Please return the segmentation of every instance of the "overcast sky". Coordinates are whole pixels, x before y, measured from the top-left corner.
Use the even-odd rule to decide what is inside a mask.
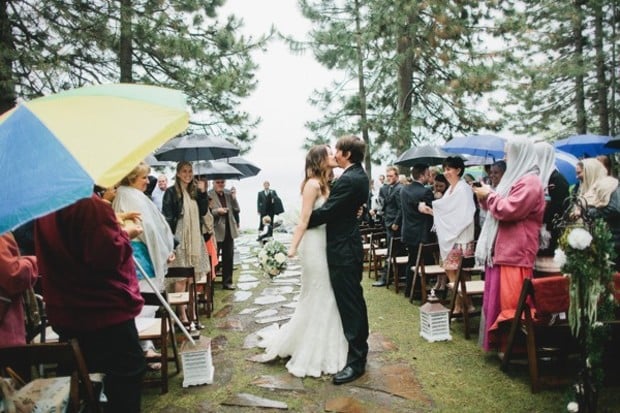
[[[268,180],[283,200],[285,209],[289,211],[300,206],[299,190],[303,172],[305,152],[301,147],[308,133],[303,124],[320,114],[307,103],[313,89],[328,85],[333,75],[315,61],[311,53],[300,55],[292,54],[282,42],[275,41],[268,44],[268,51],[255,54],[254,59],[260,65],[257,74],[258,86],[251,96],[243,101],[242,109],[263,119],[256,131],[258,137],[250,152],[243,156],[263,169],[258,176],[238,181],[230,180],[227,186],[236,186],[241,209],[241,228],[257,228],[259,220],[256,209],[257,192],[261,189],[263,181]],[[311,26],[302,16],[295,0],[228,0],[220,12],[221,16],[233,14],[244,19],[244,34],[256,37],[267,32],[272,25],[282,32],[302,39]]]

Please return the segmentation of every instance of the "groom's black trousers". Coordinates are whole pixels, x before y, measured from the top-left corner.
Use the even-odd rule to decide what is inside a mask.
[[[349,348],[347,360],[347,366],[351,367],[358,372],[364,372],[368,350],[368,327],[367,310],[363,294],[363,290],[361,285],[362,269],[362,264],[353,268],[350,266],[329,266],[329,273],[332,286],[341,318],[345,336],[349,344]]]

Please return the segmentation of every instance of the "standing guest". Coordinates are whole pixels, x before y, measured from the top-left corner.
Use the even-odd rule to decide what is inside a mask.
[[[491,189],[495,190],[499,184],[502,177],[506,170],[506,162],[503,160],[499,160],[490,165],[488,169],[488,173],[486,183],[491,186]],[[480,208],[479,211],[479,227],[482,228],[487,215],[487,210]]]
[[[186,161],[177,163],[175,184],[165,191],[162,206],[162,212],[175,237],[179,243],[175,251],[176,258],[170,267],[194,267],[196,278],[201,280],[210,270],[210,266],[204,243],[202,217],[206,214],[208,207],[208,200],[205,181],[195,180],[191,163]],[[194,312],[194,308],[189,308],[185,305],[179,305],[177,310],[182,321],[189,325],[191,331],[195,327],[188,319],[197,320],[197,316]],[[183,292],[188,290],[187,280],[174,282],[174,292]]]
[[[270,189],[270,185],[269,181],[264,181],[263,185],[264,189],[258,192],[257,199],[257,210],[259,217],[259,231],[262,231],[263,225],[262,218],[265,216],[269,216],[272,222],[274,222],[274,216],[284,211],[277,211],[282,208],[279,208],[277,206],[279,198],[275,190]],[[280,207],[281,207],[281,200],[280,203]]]
[[[415,267],[419,244],[429,242],[430,232],[433,222],[430,216],[419,211],[420,202],[430,207],[434,198],[431,189],[425,186],[428,180],[429,174],[429,170],[428,165],[422,164],[416,164],[411,169],[411,176],[413,180],[412,184],[403,187],[400,192],[402,215],[402,242],[407,246],[408,252],[408,258],[406,278],[405,296],[409,296],[412,288],[413,274],[410,268]]]
[[[385,195],[383,207],[383,218],[386,231],[386,236],[388,248],[391,244],[392,237],[400,237],[400,227],[402,224],[402,214],[400,202],[400,193],[402,186],[399,181],[398,167],[393,166],[386,167],[387,189],[384,191]],[[372,284],[375,287],[386,286],[389,275],[387,271],[383,271],[380,280]]]
[[[124,213],[134,211],[139,213],[143,232],[131,241],[134,257],[159,292],[164,290],[164,280],[168,265],[175,258],[173,236],[169,226],[161,213],[153,202],[144,194],[144,190],[148,184],[148,179],[150,168],[148,164],[141,162],[128,174],[121,181],[112,204],[113,209],[118,213]],[[144,340],[141,344],[146,357],[156,357],[160,355],[155,352],[154,343],[150,340]],[[136,268],[141,292],[153,292],[152,288],[144,278],[144,274]],[[154,318],[158,306],[145,306],[139,317]],[[152,369],[161,368],[161,363],[152,363],[148,365]]]
[[[140,411],[142,379],[146,366],[134,318],[141,312],[143,305],[132,257],[132,248],[127,233],[122,230],[111,207],[97,195],[89,198],[84,198],[71,205],[37,220],[35,226],[36,254],[41,273],[47,313],[50,324],[59,335],[61,342],[76,337],[84,354],[89,370],[104,373],[104,386],[107,399],[106,412],[129,412],[136,413]]]
[[[479,263],[486,264],[483,308],[485,324],[482,348],[488,351],[499,346],[503,347],[505,337],[503,328],[500,335],[498,331],[500,324],[513,318],[524,279],[532,277],[535,258],[538,250],[540,229],[542,225],[545,206],[544,193],[540,178],[535,148],[530,140],[523,138],[517,138],[507,142],[505,148],[507,169],[495,191],[488,186],[474,187],[474,191],[480,202],[481,207],[489,210],[476,247],[476,258]]]
[[[565,201],[569,195],[569,185],[566,179],[560,174],[555,165],[556,159],[555,150],[552,145],[546,142],[536,142],[535,146],[540,174],[539,176],[543,187],[545,198],[545,208],[541,230],[540,243],[535,263],[535,271],[538,275],[547,274],[561,275],[560,267],[555,264],[553,260],[554,254],[558,244],[558,240],[561,234],[561,229],[553,223],[554,218],[562,215],[566,206]]]
[[[230,191],[225,189],[226,180],[219,179],[214,181],[214,189],[209,191],[209,196],[213,199],[214,231],[217,242],[218,252],[221,256],[222,274],[222,284],[224,289],[230,290],[234,290],[233,277],[234,239],[238,237],[239,233],[234,217],[234,213],[240,213],[239,205],[236,199],[232,197]],[[268,190],[268,181],[266,186]]]
[[[16,241],[11,233],[0,234],[0,347],[26,344],[26,337],[24,307],[22,295],[28,289],[34,286],[38,275],[36,256],[21,256]]]
[[[157,179],[157,185],[154,189],[150,197],[157,207],[159,211],[162,211],[162,206],[163,198],[164,194],[168,187],[168,180],[165,174],[160,174]]]
[[[433,187],[432,187],[434,198],[434,199],[438,199],[442,198],[449,186],[449,184],[447,180],[443,174],[436,174],[434,181]]]
[[[462,179],[465,168],[464,160],[459,157],[447,157],[443,163],[444,175],[450,186],[442,198],[432,201],[432,209],[427,206],[421,206],[420,211],[433,214],[439,247],[444,269],[446,274],[438,278],[435,289],[441,292],[445,291],[447,278],[451,282],[455,282],[459,263],[462,256],[473,254],[473,244],[475,228],[474,220],[475,212],[475,206],[471,187]],[[455,306],[455,313],[472,310],[467,303],[462,303],[458,300]]]
[[[606,170],[608,176],[614,176],[612,168],[612,164],[611,159],[608,155],[599,155],[595,158],[602,163]]]

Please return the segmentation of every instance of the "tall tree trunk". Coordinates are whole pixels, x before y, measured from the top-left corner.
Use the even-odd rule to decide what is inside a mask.
[[[369,137],[367,114],[367,108],[366,91],[364,79],[364,66],[362,48],[361,29],[360,6],[359,0],[355,0],[354,4],[355,6],[356,43],[356,53],[358,73],[358,93],[360,105],[360,113],[361,121],[362,137],[366,143],[367,147],[367,155],[365,158],[365,166],[366,172],[371,179],[372,175],[371,144]]]
[[[132,72],[132,54],[133,50],[132,45],[132,0],[120,0],[120,45],[119,56],[120,78],[120,83],[133,83]]]
[[[601,135],[609,135],[610,131],[609,116],[609,110],[607,96],[608,84],[606,80],[605,59],[605,53],[603,49],[603,16],[602,5],[600,1],[593,2],[595,31],[594,45],[596,56],[596,78],[597,104],[599,119],[599,131]]]
[[[414,16],[408,15],[408,24],[399,26],[400,31],[397,42],[398,74],[398,139],[394,148],[398,155],[411,147],[411,126],[412,94],[413,58],[413,43],[411,35],[412,26],[415,20]]]
[[[582,73],[578,73],[575,77],[575,99],[576,121],[576,130],[577,134],[583,134],[587,133],[587,120],[585,106],[584,77]],[[582,6],[583,0],[576,0],[574,3],[576,10],[576,17],[573,24],[573,31],[575,42],[575,60],[577,67],[582,68],[584,64],[583,60],[584,40],[582,31],[583,27],[583,13]]]
[[[16,102],[15,85],[12,67],[15,56],[15,51],[11,29],[11,25],[8,16],[7,10],[8,4],[8,0],[1,0],[0,3],[0,113],[3,113],[15,106]]]

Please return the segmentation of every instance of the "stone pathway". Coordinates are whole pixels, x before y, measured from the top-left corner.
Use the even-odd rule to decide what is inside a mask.
[[[289,374],[285,367],[285,359],[263,364],[262,351],[259,347],[259,335],[267,335],[275,331],[292,316],[299,294],[301,270],[298,264],[293,261],[285,272],[272,280],[262,274],[256,263],[257,244],[248,235],[236,241],[241,263],[235,276],[238,289],[226,297],[224,306],[218,305],[211,321],[215,328],[207,333],[212,339],[213,362],[215,367],[215,382],[210,386],[185,389],[185,391],[227,393],[226,397],[218,403],[203,402],[194,411],[216,412],[273,411],[284,410],[304,412],[328,411],[333,412],[392,412],[431,411],[433,404],[429,397],[425,394],[409,364],[390,359],[389,353],[397,348],[393,343],[378,333],[372,333],[369,339],[370,350],[366,375],[354,382],[340,386],[334,386],[329,377],[299,379]],[[289,234],[275,234],[278,240],[288,244],[290,238]],[[216,289],[216,300],[222,290]],[[177,408],[163,411],[181,411]]]

